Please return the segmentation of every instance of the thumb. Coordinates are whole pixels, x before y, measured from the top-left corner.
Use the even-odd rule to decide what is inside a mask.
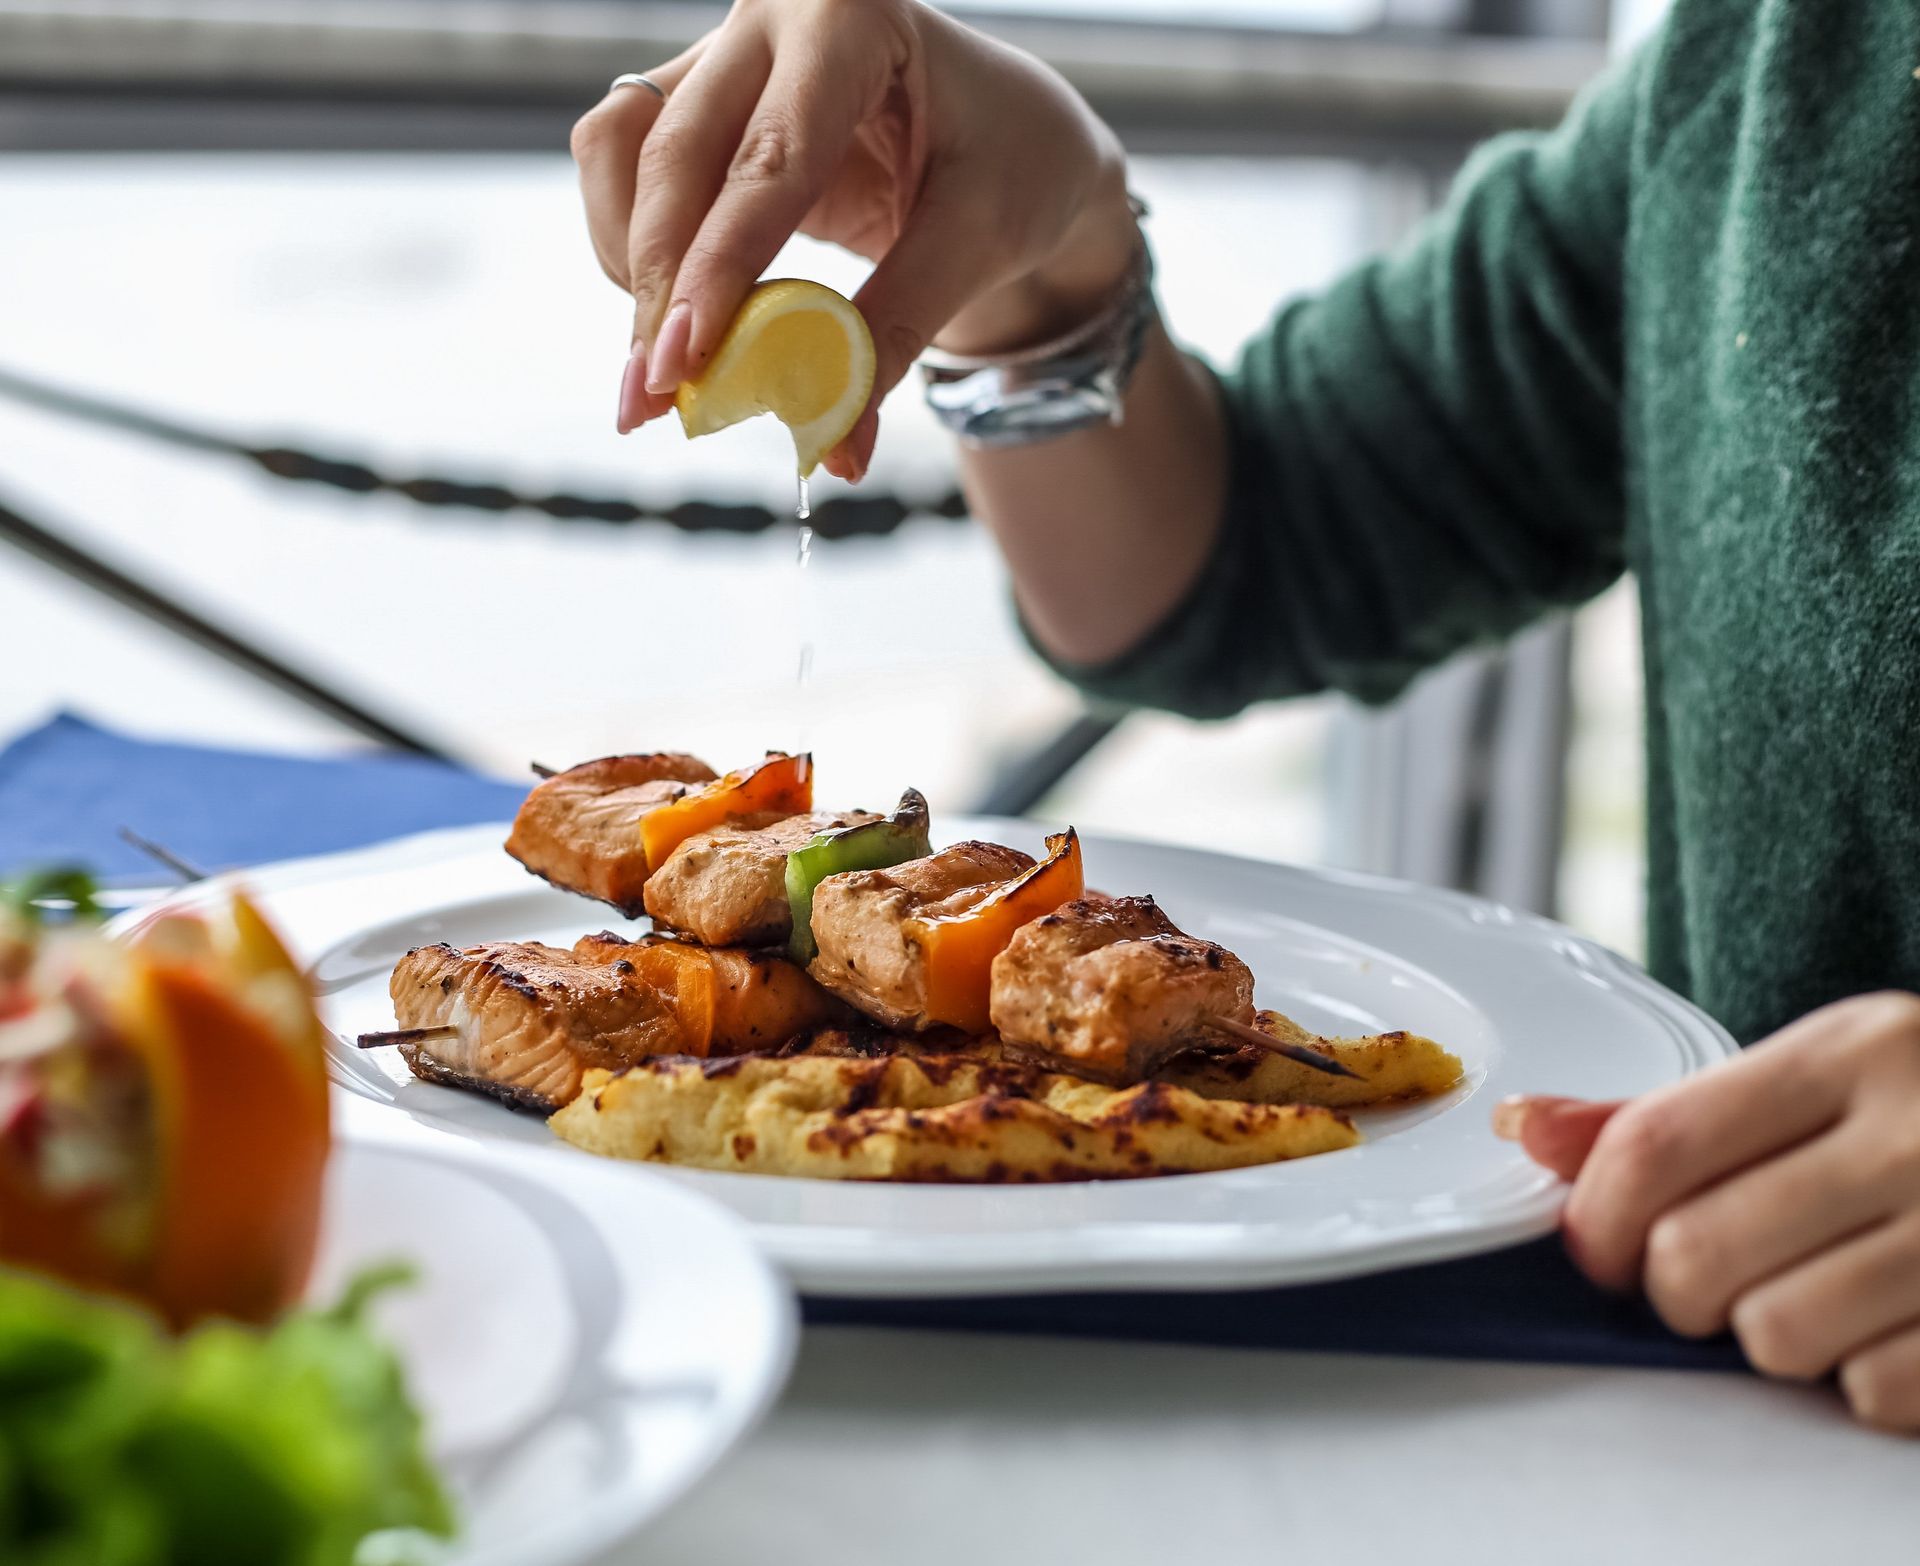
[[[1551,1096],[1516,1096],[1504,1100],[1493,1110],[1493,1130],[1498,1137],[1519,1143],[1530,1158],[1568,1182],[1576,1178],[1607,1122],[1626,1101],[1598,1102]]]

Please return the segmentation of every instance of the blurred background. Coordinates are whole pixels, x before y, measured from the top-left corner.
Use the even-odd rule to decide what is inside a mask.
[[[686,748],[725,766],[769,746],[813,746],[832,797],[886,800],[911,781],[941,805],[1029,811],[1099,829],[1412,876],[1546,910],[1631,953],[1640,945],[1641,781],[1637,632],[1628,588],[1500,653],[1457,660],[1385,713],[1327,698],[1257,711],[1221,725],[1091,712],[1023,650],[994,552],[966,522],[933,513],[954,487],[950,452],[908,384],[889,401],[867,492],[903,500],[907,519],[884,532],[816,544],[810,570],[797,566],[790,444],[770,419],[689,444],[669,419],[622,440],[612,430],[629,311],[591,261],[565,148],[568,126],[617,73],[656,65],[717,22],[723,5],[602,0],[0,0],[0,742],[61,710],[150,736],[309,752],[396,740],[508,776],[617,749]],[[1440,200],[1466,150],[1497,129],[1552,124],[1577,88],[1656,21],[1663,0],[995,0],[948,9],[1054,62],[1129,142],[1175,335],[1221,361],[1281,302],[1400,237]],[[694,501],[728,508],[740,532],[444,506],[279,479],[201,434],[366,464],[380,471],[635,503],[651,517]],[[863,269],[845,256],[797,242],[774,269],[853,289]],[[53,405],[59,392],[105,400],[168,426],[134,429]],[[846,492],[822,477],[816,505]]]

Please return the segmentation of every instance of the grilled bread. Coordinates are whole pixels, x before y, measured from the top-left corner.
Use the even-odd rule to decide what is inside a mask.
[[[1263,1010],[1256,1014],[1255,1025],[1279,1039],[1308,1046],[1354,1071],[1362,1081],[1332,1076],[1251,1045],[1211,1044],[1171,1057],[1156,1068],[1157,1079],[1212,1098],[1258,1103],[1301,1103],[1350,1108],[1424,1099],[1448,1092],[1460,1083],[1465,1070],[1459,1058],[1429,1038],[1404,1032],[1348,1038],[1319,1037],[1278,1012]]]
[[[1318,1036],[1276,1011],[1260,1011],[1254,1022],[1277,1038],[1305,1045],[1346,1065],[1360,1080],[1333,1076],[1248,1045],[1210,1044],[1171,1056],[1157,1065],[1150,1078],[1216,1100],[1264,1104],[1296,1103],[1353,1109],[1415,1101],[1440,1095],[1458,1086],[1464,1071],[1459,1059],[1433,1040],[1404,1032],[1344,1038]],[[795,1037],[783,1054],[872,1060],[892,1055],[960,1054],[1008,1073],[1024,1070],[1037,1075],[1049,1070],[1044,1057],[994,1036],[973,1039],[949,1029],[921,1035],[895,1034],[870,1023],[825,1026]]]
[[[1358,1139],[1351,1122],[1338,1111],[1316,1106],[1226,1103],[1156,1082],[1119,1090],[1064,1075],[986,1064],[970,1056],[902,1055],[871,1059],[755,1055],[713,1060],[653,1059],[619,1072],[589,1072],[580,1095],[549,1122],[562,1139],[601,1155],[736,1172],[833,1179],[976,1183],[1031,1183],[1154,1176],[1245,1167],[1349,1147]]]

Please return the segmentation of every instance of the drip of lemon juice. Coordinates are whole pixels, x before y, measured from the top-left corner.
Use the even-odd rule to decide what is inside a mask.
[[[797,670],[797,683],[803,693],[810,677],[814,655],[812,635],[814,616],[808,569],[811,562],[814,530],[803,521],[798,530],[796,559],[798,568],[802,574],[801,589],[799,596],[803,621],[802,640]],[[804,518],[808,513],[803,509],[800,514]]]
[[[809,748],[811,740],[811,706],[809,689],[815,652],[813,633],[816,618],[810,571],[814,531],[808,522],[811,512],[807,480],[803,475],[799,481],[797,515],[799,522],[797,533],[796,563],[801,575],[800,591],[797,596],[801,619],[801,641],[796,670],[796,683],[801,730],[800,749]]]

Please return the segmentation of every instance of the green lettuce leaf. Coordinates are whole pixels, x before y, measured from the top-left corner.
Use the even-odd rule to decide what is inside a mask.
[[[334,1310],[297,1313],[267,1332],[214,1323],[174,1341],[136,1311],[17,1273],[0,1272],[0,1560],[20,1566],[352,1566],[363,1541],[377,1534],[389,1560],[392,1539],[452,1532],[450,1503],[423,1450],[419,1417],[409,1401],[400,1364],[367,1327],[366,1308],[373,1295],[399,1281],[390,1271],[362,1280]]]

